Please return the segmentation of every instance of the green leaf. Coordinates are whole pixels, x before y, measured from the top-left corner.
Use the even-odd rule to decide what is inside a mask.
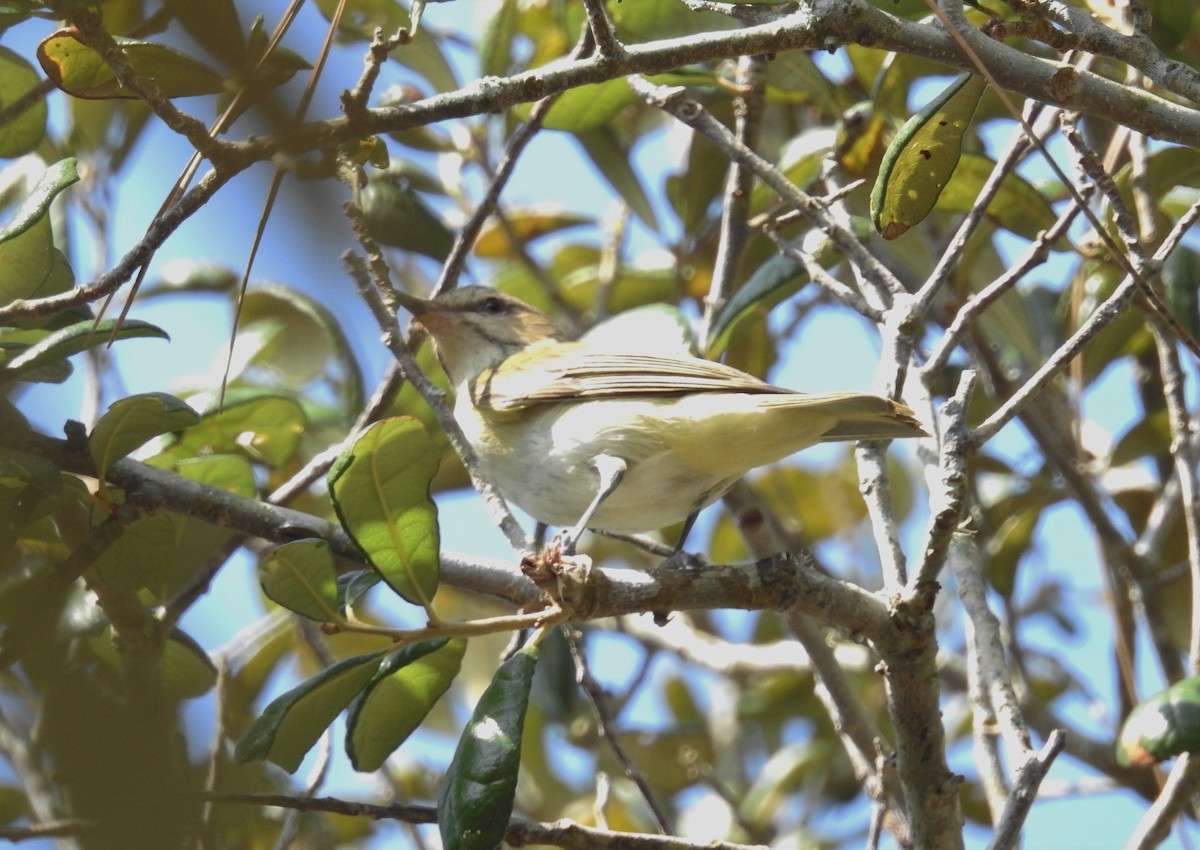
[[[21,487],[30,487],[41,496],[52,496],[62,488],[62,477],[57,467],[49,460],[39,455],[6,446],[0,446],[0,488]]]
[[[501,0],[484,22],[481,31],[479,41],[480,75],[485,76],[504,76],[508,72],[511,59],[512,44],[517,30],[519,12],[516,0]]]
[[[905,124],[887,149],[871,195],[872,221],[877,231],[887,239],[894,239],[925,218],[934,207],[942,190],[949,181],[959,161],[963,137],[986,88],[986,82],[980,77],[968,73],[960,76],[937,97]]]
[[[439,829],[445,850],[494,850],[503,838],[510,819],[515,795],[525,714],[538,654],[537,646],[526,646],[505,662],[482,695],[462,735],[450,765],[439,787],[437,801]]]
[[[1048,199],[1031,184],[1017,173],[1011,171],[1004,179],[986,212],[987,217],[998,225],[1029,240],[1035,239],[1040,231],[1050,228],[1057,218]],[[964,152],[954,173],[954,180],[944,188],[936,203],[936,208],[943,211],[964,213],[972,209],[996,163],[982,154]]]
[[[199,415],[182,400],[165,393],[149,393],[130,396],[113,403],[94,427],[89,437],[89,449],[96,467],[97,476],[103,479],[112,463],[124,457],[156,436],[181,430],[199,421]]]
[[[583,85],[566,91],[556,100],[544,117],[543,126],[547,129],[564,131],[577,134],[600,129],[609,125],[623,110],[640,102],[640,98],[622,77],[601,83]]]
[[[429,495],[430,482],[437,470],[439,456],[435,445],[419,421],[406,416],[375,422],[334,465],[328,476],[330,494],[341,522],[391,588],[411,602],[428,608],[436,591],[439,577],[439,534],[436,508]]]
[[[93,347],[106,344],[113,335],[117,320],[107,320],[99,322],[85,321],[73,324],[56,331],[34,345],[27,348],[0,367],[0,385],[21,380],[28,380],[31,373],[38,369]],[[141,320],[126,320],[115,334],[115,339],[146,338],[170,339],[166,332],[155,326]]]
[[[177,552],[175,524],[176,517],[164,513],[141,519],[126,528],[117,540],[107,547],[92,564],[106,584],[114,590],[133,592],[163,584]]]
[[[268,759],[293,774],[307,753],[337,716],[375,675],[385,650],[354,657],[335,664],[274,700],[251,726],[235,748],[235,759],[241,763]]]
[[[293,399],[275,395],[261,395],[227,402],[223,410],[208,413],[195,425],[185,431],[178,442],[168,449],[171,454],[181,458],[213,453],[238,454],[252,461],[264,463],[273,468],[280,468],[291,462],[307,425],[307,418],[299,404]]]
[[[260,565],[260,582],[267,596],[281,606],[318,622],[332,622],[338,619],[338,585],[334,562],[327,541],[316,539],[303,539],[282,545],[263,558]]]
[[[390,656],[381,666],[375,677],[350,705],[347,721],[346,750],[356,771],[372,771],[379,769],[387,758],[421,723],[458,674],[467,643],[464,638],[443,639],[411,645]]]
[[[617,194],[637,217],[653,231],[659,231],[659,223],[639,176],[632,166],[630,150],[625,147],[612,129],[607,126],[576,134],[577,138],[592,161]]]
[[[1134,708],[1123,725],[1117,742],[1117,760],[1124,766],[1146,766],[1180,754],[1200,752],[1200,676],[1180,681],[1148,699]]]
[[[165,0],[165,4],[183,27],[206,49],[230,66],[237,67],[244,64],[247,51],[247,41],[233,0]]]
[[[365,593],[382,581],[382,576],[375,570],[361,569],[337,575],[338,611],[344,613],[349,608],[353,607]]]
[[[38,97],[31,102],[28,107],[0,126],[0,157],[13,158],[32,152],[40,145],[45,136],[48,112],[45,97]],[[18,54],[6,47],[0,46],[0,109],[7,107],[37,87],[40,77],[32,66]]]
[[[47,168],[8,224],[0,232],[0,305],[19,299],[51,294],[62,289],[62,270],[55,267],[67,265],[65,259],[55,248],[48,214],[51,203],[58,194],[79,179],[75,159],[69,157]]]
[[[804,265],[797,260],[783,254],[775,254],[756,270],[746,282],[733,295],[712,324],[705,347],[709,357],[718,357],[739,334],[739,330],[752,324],[752,320],[764,317],[773,307],[808,283],[809,277]]]
[[[476,256],[489,259],[511,258],[517,255],[517,250],[510,241],[509,232],[514,233],[523,245],[543,236],[559,232],[569,228],[597,224],[593,217],[556,209],[531,209],[507,210],[505,226],[495,223],[485,227],[481,232],[474,245],[473,250]]]
[[[398,180],[388,175],[372,176],[362,194],[362,207],[368,231],[378,242],[439,260],[447,258],[455,237],[438,216],[422,199],[407,179]]]
[[[81,41],[77,29],[71,27],[59,30],[42,40],[37,49],[37,56],[44,72],[58,88],[76,97],[88,99],[133,98],[138,97],[124,88],[101,56]],[[163,96],[170,98],[218,93],[224,90],[222,78],[205,65],[166,45],[151,42],[115,37],[116,42],[137,75],[153,82]]]
[[[204,695],[215,686],[218,673],[216,667],[207,653],[195,640],[179,629],[175,629],[164,647],[163,654],[160,664],[166,693],[171,699],[191,699]]]
[[[158,669],[164,697],[173,702],[203,696],[215,686],[217,678],[217,669],[203,648],[193,639],[180,629],[174,629],[164,644],[162,655],[158,660]],[[111,630],[106,630],[90,639],[89,644],[98,658],[115,670],[122,669],[123,661],[115,645]]]

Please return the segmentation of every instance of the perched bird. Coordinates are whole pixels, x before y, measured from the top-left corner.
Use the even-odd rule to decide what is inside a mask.
[[[648,531],[686,520],[677,554],[698,511],[716,500],[750,469],[771,463],[821,441],[874,440],[925,435],[909,408],[888,399],[863,393],[805,394],[773,386],[734,368],[685,354],[642,353],[648,346],[631,343],[625,351],[584,341],[565,341],[551,317],[517,299],[487,287],[470,285],[427,300],[400,293],[400,301],[431,334],[440,361],[456,393],[454,416],[479,459],[481,473],[504,497],[542,523],[568,529],[559,539],[564,554],[571,555],[585,528],[629,533]]]

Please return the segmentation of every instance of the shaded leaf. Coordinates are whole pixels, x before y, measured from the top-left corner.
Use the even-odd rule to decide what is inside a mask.
[[[347,721],[346,748],[355,770],[376,771],[394,750],[402,744],[421,723],[458,674],[467,643],[465,638],[443,639],[407,646],[384,661],[375,677],[350,705]]]
[[[236,746],[235,757],[240,763],[267,759],[293,774],[307,753],[337,716],[375,675],[385,650],[354,657],[335,664],[274,700],[251,726]]]
[[[708,357],[718,357],[736,336],[740,327],[745,327],[749,318],[762,318],[777,304],[797,291],[809,281],[808,273],[802,263],[784,254],[776,254],[756,270],[728,301],[711,326],[705,348]]]
[[[436,508],[430,497],[430,482],[438,467],[438,451],[420,422],[405,416],[375,422],[355,442],[328,473],[329,490],[340,521],[390,587],[407,600],[427,608],[436,592],[439,575],[439,536]]]
[[[454,236],[441,219],[421,198],[407,180],[397,180],[387,175],[373,176],[362,193],[361,203],[367,227],[371,236],[383,244],[414,252],[439,260],[444,260],[453,246]]]

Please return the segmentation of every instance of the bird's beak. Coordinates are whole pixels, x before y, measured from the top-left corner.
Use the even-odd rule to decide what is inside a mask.
[[[419,318],[423,315],[427,314],[437,308],[433,301],[418,297],[399,289],[393,289],[390,294],[393,300],[403,307],[411,312],[415,317]]]
[[[412,314],[417,323],[431,333],[439,326],[445,324],[445,308],[434,301],[418,297],[397,289],[392,292],[393,300]]]

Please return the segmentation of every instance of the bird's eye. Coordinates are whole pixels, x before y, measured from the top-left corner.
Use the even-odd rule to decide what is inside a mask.
[[[482,301],[482,307],[485,312],[494,315],[499,315],[506,312],[506,306],[503,300],[497,297],[488,297]]]

